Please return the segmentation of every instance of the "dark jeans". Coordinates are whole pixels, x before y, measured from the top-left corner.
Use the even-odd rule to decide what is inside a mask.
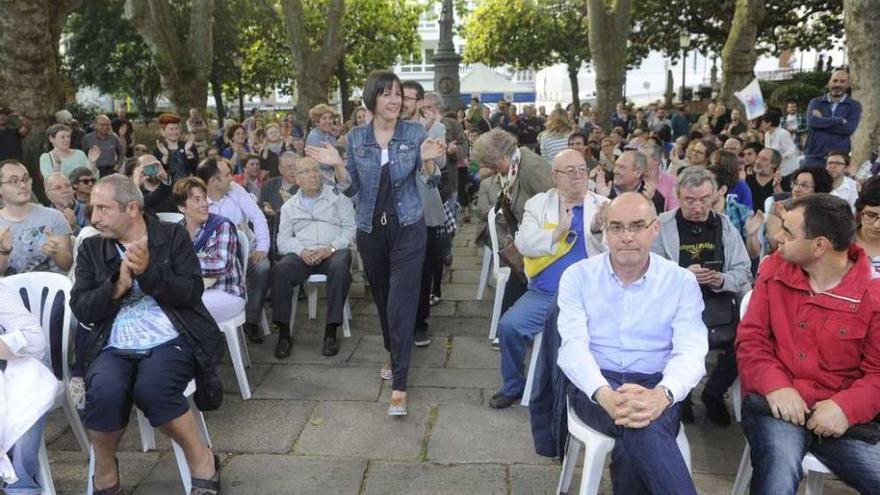
[[[754,469],[751,481],[751,493],[758,495],[772,495],[795,494],[803,474],[801,463],[806,453],[810,452],[842,480],[863,494],[876,494],[880,489],[880,446],[846,437],[836,438],[819,438],[804,427],[790,423],[758,411],[754,395],[749,395],[742,403],[742,425],[751,450],[751,463]]]
[[[247,273],[245,282],[247,291],[246,318],[247,323],[253,324],[259,326],[263,316],[264,306],[270,284],[271,266],[268,256],[255,264],[248,259]]]
[[[442,227],[427,227],[427,234],[425,256],[422,266],[420,287],[417,314],[414,327],[415,331],[426,331],[428,327],[427,319],[430,315],[430,309],[429,298],[432,292],[439,297],[440,293],[438,289],[441,282],[443,271],[442,239],[439,233]]]
[[[349,249],[343,249],[338,251],[318,265],[314,266],[307,265],[300,257],[292,253],[287,255],[274,266],[274,276],[272,310],[272,320],[279,323],[279,334],[283,336],[288,334],[291,315],[293,290],[295,286],[301,285],[313,274],[322,274],[327,275],[326,289],[327,300],[326,315],[326,323],[339,325],[343,323],[343,309],[349,291],[351,280],[350,266],[351,262],[351,254]]]
[[[616,439],[615,445],[611,453],[611,472],[613,492],[618,495],[655,494],[686,495],[696,495],[696,490],[686,464],[676,441],[680,426],[680,404],[674,404],[645,428],[628,428],[615,425],[613,420],[601,406],[594,402],[581,390],[573,388],[570,397],[578,417],[595,430]],[[625,383],[633,383],[652,389],[662,380],[662,374],[621,373],[601,370],[611,387],[616,389]]]
[[[379,217],[373,219],[372,233],[357,230],[357,245],[378,312],[385,349],[390,352],[393,377],[393,390],[405,391],[414,337],[413,330],[417,312],[427,229],[423,220],[405,227],[400,226],[396,217],[389,216],[387,225],[381,225]]]
[[[502,301],[501,312],[501,317],[525,294],[528,288],[527,283],[523,282],[516,276],[512,274],[505,285],[505,290]]]
[[[731,349],[722,350],[718,356],[715,367],[711,372],[704,387],[704,394],[714,399],[722,399],[727,390],[733,385],[738,375],[737,365],[735,351]]]
[[[195,373],[195,359],[191,350],[182,337],[178,337],[151,350],[149,356],[137,358],[121,356],[114,348],[104,349],[90,365],[85,378],[86,390],[85,424],[88,429],[103,432],[113,432],[127,427],[133,402],[142,411],[153,427],[161,427],[186,413],[191,408],[183,393]]]

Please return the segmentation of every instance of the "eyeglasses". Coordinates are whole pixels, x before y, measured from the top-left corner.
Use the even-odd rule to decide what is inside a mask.
[[[870,211],[862,211],[860,214],[861,223],[866,224],[875,224],[880,218],[880,214]]]
[[[96,179],[94,178],[83,178],[78,180],[78,182],[82,184],[88,185],[92,185],[96,183]]]
[[[312,168],[310,169],[300,170],[296,172],[296,175],[320,175],[320,170],[316,168]]]
[[[797,188],[811,190],[815,188],[814,184],[807,182],[803,182],[793,181],[792,184],[792,189]]]
[[[17,187],[22,184],[26,185],[32,183],[32,178],[26,174],[20,178],[18,177],[13,177],[6,181],[0,182],[0,184],[9,185],[13,187]]]
[[[706,196],[701,198],[692,198],[688,197],[681,200],[681,203],[691,207],[699,205],[707,205],[711,204],[713,198],[710,194],[710,196]]]
[[[656,217],[649,222],[641,221],[634,222],[628,225],[623,225],[625,224],[615,222],[606,224],[606,231],[610,234],[617,236],[622,235],[626,232],[628,232],[634,235],[638,235],[646,231],[656,220]]]
[[[580,176],[586,177],[589,173],[588,169],[584,167],[576,168],[572,167],[564,170],[560,170],[556,169],[553,170],[554,173],[561,173],[572,179],[576,179]]]

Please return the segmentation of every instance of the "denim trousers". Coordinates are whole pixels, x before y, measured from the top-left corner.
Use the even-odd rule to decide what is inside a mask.
[[[616,442],[611,454],[611,475],[614,494],[621,495],[651,494],[658,495],[696,495],[696,489],[676,440],[680,426],[680,403],[674,404],[644,428],[629,428],[616,425],[610,416],[599,404],[594,402],[582,391],[573,387],[570,397],[578,417],[596,431],[615,438]],[[662,374],[624,373],[602,370],[602,374],[614,390],[627,382],[649,388],[653,388],[662,380]]]
[[[528,343],[533,341],[536,334],[542,331],[546,314],[555,300],[555,294],[546,293],[529,288],[516,302],[511,308],[504,313],[499,322],[497,332],[500,344],[501,358],[501,371],[503,382],[501,393],[509,397],[517,397],[522,395],[525,386],[524,361]]]
[[[38,495],[42,493],[42,489],[37,480],[37,475],[39,471],[39,459],[38,455],[41,444],[46,419],[45,415],[34,423],[31,427],[15,444],[9,452],[18,481],[3,488],[8,495]]]
[[[751,450],[751,462],[753,469],[750,492],[755,495],[782,495],[795,494],[803,475],[801,463],[806,453],[810,452],[842,480],[863,494],[880,494],[880,445],[873,445],[863,441],[845,437],[835,438],[828,437],[820,438],[804,427],[776,418],[757,408],[754,395],[749,395],[742,403],[742,425]]]

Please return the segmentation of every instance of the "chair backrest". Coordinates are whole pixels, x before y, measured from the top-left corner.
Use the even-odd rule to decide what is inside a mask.
[[[4,277],[0,282],[20,297],[24,305],[38,320],[49,344],[51,368],[57,379],[66,381],[69,373],[68,356],[70,336],[71,314],[69,307],[70,293],[72,285],[69,279],[63,275],[49,272],[30,272]]]
[[[741,405],[742,401],[741,392],[741,381],[740,377],[737,377],[730,390],[734,414],[737,422],[741,422]],[[740,304],[740,321],[745,314],[752,295],[752,290],[749,290],[743,297]]]
[[[183,213],[171,212],[161,212],[156,214],[158,218],[162,221],[172,223],[179,223],[184,217]]]
[[[236,231],[238,247],[238,254],[242,269],[242,276],[245,281],[246,279],[248,262],[250,247],[247,235],[241,228],[237,228]]]
[[[499,241],[496,226],[496,219],[497,213],[495,207],[491,207],[488,213],[487,222],[487,226],[490,236],[492,251],[492,256],[494,273],[497,274],[500,268],[499,245]]]
[[[752,295],[752,290],[749,290],[743,297],[740,303],[740,319],[741,321],[746,312],[750,299]]]

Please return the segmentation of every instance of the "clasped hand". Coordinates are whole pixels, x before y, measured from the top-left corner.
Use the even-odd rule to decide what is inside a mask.
[[[669,402],[663,390],[659,388],[649,389],[636,384],[627,383],[615,390],[608,387],[602,387],[596,394],[596,399],[599,404],[609,415],[616,425],[631,428],[644,428],[659,417],[668,406]]]

